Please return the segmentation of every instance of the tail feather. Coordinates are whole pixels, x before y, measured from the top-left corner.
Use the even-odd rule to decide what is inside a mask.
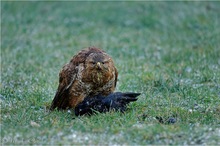
[[[134,97],[136,97],[140,95],[142,93],[137,93],[129,92],[125,92],[127,93],[122,93],[123,96]]]

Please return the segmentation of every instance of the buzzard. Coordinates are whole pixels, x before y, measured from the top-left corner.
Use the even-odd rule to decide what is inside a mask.
[[[91,98],[97,96],[97,95],[106,96],[114,92],[116,86],[118,74],[117,70],[111,57],[104,51],[98,48],[94,47],[90,47],[82,50],[70,60],[70,62],[63,66],[59,74],[59,85],[55,96],[53,100],[50,108],[51,110],[56,109],[73,109],[87,97]]]

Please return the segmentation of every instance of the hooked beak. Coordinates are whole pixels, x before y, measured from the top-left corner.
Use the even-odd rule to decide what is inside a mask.
[[[96,66],[97,64],[97,69],[101,69],[101,64],[102,63],[98,62],[97,62]]]

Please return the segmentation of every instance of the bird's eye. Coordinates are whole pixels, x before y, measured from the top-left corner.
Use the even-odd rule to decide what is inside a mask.
[[[105,64],[105,62],[102,62],[102,64]]]

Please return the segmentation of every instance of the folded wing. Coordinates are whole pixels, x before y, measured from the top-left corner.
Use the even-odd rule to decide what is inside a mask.
[[[116,93],[112,93],[107,96],[99,95],[91,97],[86,97],[83,102],[80,103],[75,109],[75,115],[78,116],[85,115],[90,115],[96,112],[102,113],[107,112],[113,110],[123,112],[127,109],[127,105],[131,102],[133,102],[137,100],[138,98],[136,97],[140,95],[140,93],[135,93],[129,92],[125,93],[119,92],[114,92]]]

